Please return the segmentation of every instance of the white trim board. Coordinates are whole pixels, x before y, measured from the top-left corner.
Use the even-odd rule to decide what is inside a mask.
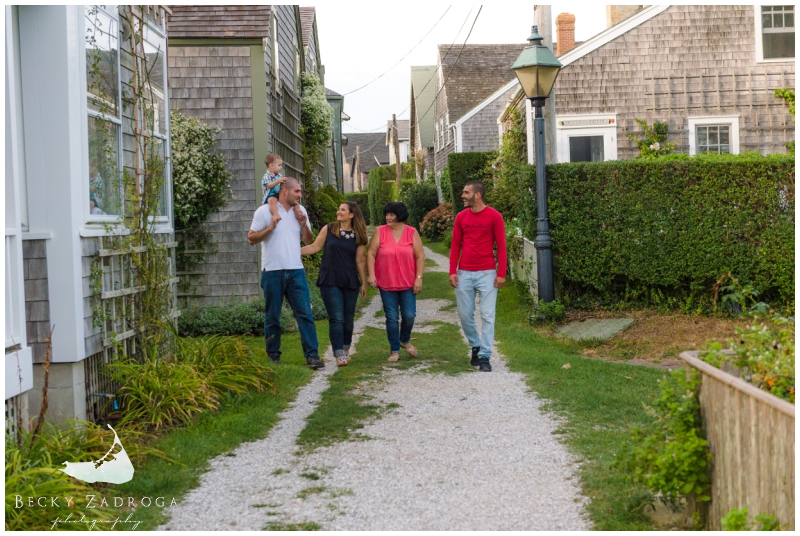
[[[660,14],[668,9],[671,5],[655,5],[644,9],[638,13],[602,32],[558,58],[562,64],[562,68],[574,62],[622,35]]]

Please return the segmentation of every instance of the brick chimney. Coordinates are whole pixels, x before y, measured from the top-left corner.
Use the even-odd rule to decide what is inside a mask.
[[[570,51],[575,47],[575,16],[568,13],[561,13],[556,18],[556,31],[557,55],[560,56]]]
[[[641,5],[606,5],[607,25],[607,29],[625,20],[640,11],[647,6]]]

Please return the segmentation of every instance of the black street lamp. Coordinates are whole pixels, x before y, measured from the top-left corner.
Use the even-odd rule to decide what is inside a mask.
[[[534,245],[537,251],[537,266],[538,294],[540,302],[552,302],[555,298],[553,276],[553,261],[549,228],[547,196],[547,187],[545,169],[546,161],[543,107],[547,98],[550,94],[562,65],[549,49],[542,44],[542,39],[534,24],[531,35],[528,39],[530,45],[524,49],[512,67],[525,93],[535,111],[534,126],[537,212],[537,233]]]

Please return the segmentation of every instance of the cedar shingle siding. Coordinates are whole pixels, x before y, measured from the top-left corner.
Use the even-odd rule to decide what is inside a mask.
[[[261,178],[266,168],[263,162],[267,152],[278,152],[284,159],[284,174],[304,179],[302,157],[300,151],[297,73],[305,68],[300,7],[292,5],[268,6],[175,6],[169,22],[171,56],[168,66],[171,107],[221,129],[216,149],[226,157],[228,169],[233,175],[228,203],[219,213],[208,216],[207,227],[215,241],[217,253],[206,256],[205,262],[193,269],[200,274],[190,276],[191,304],[200,306],[221,304],[234,300],[250,300],[261,296],[258,254],[261,248],[248,245],[246,237],[255,210],[261,203]],[[277,26],[277,49],[274,53],[279,65],[278,80],[273,76],[272,23]],[[317,57],[312,17],[309,35],[310,53]],[[187,38],[209,40],[200,44],[174,41]],[[255,88],[253,78],[263,76],[266,84]],[[233,39],[251,39],[247,45]],[[183,298],[180,306],[188,304]]]
[[[268,36],[271,6],[267,5],[231,6],[183,6],[171,5],[172,13],[168,20],[170,38],[260,38]]]
[[[439,45],[439,65],[441,70],[437,84],[437,92],[441,89],[442,81],[445,85],[436,98],[436,122],[434,126],[435,138],[439,140],[436,145],[435,158],[435,168],[437,176],[447,164],[447,155],[454,151],[454,133],[447,125],[455,122],[515,77],[511,67],[526,44],[520,44],[466,45],[462,48],[457,46]],[[496,137],[496,126],[490,135]]]
[[[171,93],[170,103],[173,109],[200,119],[206,124],[222,128],[216,148],[226,158],[227,168],[233,176],[228,204],[219,212],[209,216],[206,227],[213,237],[218,253],[206,256],[206,262],[194,268],[206,275],[193,278],[190,293],[202,295],[191,303],[201,306],[220,303],[233,296],[246,299],[253,299],[259,296],[258,262],[256,248],[247,246],[246,237],[256,204],[254,197],[254,148],[252,95],[250,71],[250,46],[176,46],[170,48],[169,68]]]
[[[499,135],[498,118],[518,89],[520,85],[515,85],[464,122],[461,126],[461,143],[460,152],[489,151],[499,149]]]
[[[740,151],[755,150],[764,154],[785,151],[785,143],[794,139],[794,125],[785,103],[772,95],[775,88],[795,86],[795,59],[784,62],[756,63],[754,12],[753,5],[723,6],[684,6],[670,6],[667,10],[566,66],[559,75],[556,85],[556,114],[616,113],[618,122],[618,159],[628,159],[638,155],[638,151],[626,136],[625,132],[642,132],[633,118],[645,119],[650,125],[655,121],[667,121],[669,125],[669,141],[677,143],[677,152],[689,153],[688,116],[740,115]]]

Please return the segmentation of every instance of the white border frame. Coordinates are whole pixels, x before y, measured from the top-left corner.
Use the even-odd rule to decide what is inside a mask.
[[[789,62],[794,63],[797,58],[775,58],[765,59],[763,56],[762,24],[761,15],[761,7],[764,5],[753,5],[754,15],[754,35],[756,55],[755,61],[758,63],[785,63]],[[797,15],[796,10],[795,12],[795,18]]]
[[[556,115],[557,153],[558,163],[569,163],[569,137],[593,136],[602,135],[604,139],[604,161],[618,160],[618,138],[617,131],[618,123],[616,114],[576,114],[571,115]],[[578,126],[559,126],[559,122],[573,120],[587,120],[608,120],[613,119],[613,124]]]
[[[93,118],[98,118],[116,125],[118,134],[117,139],[117,180],[121,179],[124,164],[123,159],[123,138],[124,134],[123,121],[121,54],[122,38],[120,34],[120,19],[117,5],[102,7],[98,5],[97,9],[115,22],[117,32],[117,73],[118,107],[117,116],[109,116],[100,112],[90,109],[88,103],[88,95],[85,99],[87,130],[87,135],[85,151],[86,163],[86,171],[85,176],[89,177],[88,121]],[[122,223],[122,214],[92,215],[89,211],[89,192],[87,191],[83,202],[86,225],[117,225]],[[84,81],[84,91],[88,92],[86,57],[85,51],[80,61],[81,74]],[[123,200],[124,196],[123,188],[120,180],[118,198]],[[88,6],[84,6],[84,36],[86,33],[86,10]]]
[[[697,155],[696,126],[717,125],[731,125],[731,133],[730,143],[731,149],[730,154],[739,154],[740,150],[739,143],[740,139],[739,132],[739,115],[732,116],[710,116],[688,117],[689,156]]]

